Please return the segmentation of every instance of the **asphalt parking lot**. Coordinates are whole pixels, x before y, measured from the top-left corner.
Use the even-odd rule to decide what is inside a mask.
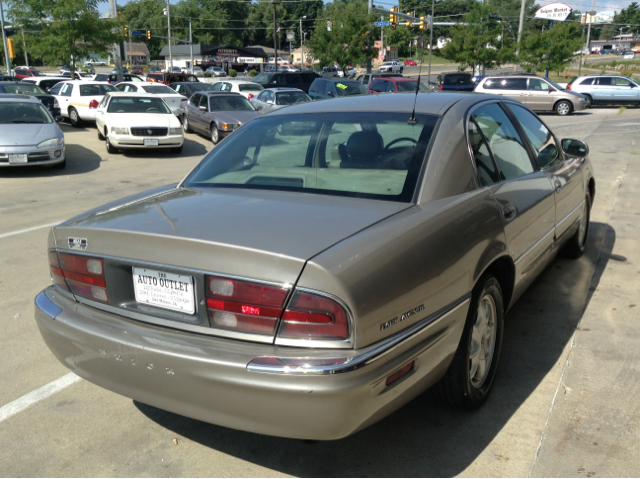
[[[213,145],[206,138],[188,133],[182,155],[148,152],[109,155],[92,126],[77,130],[63,124],[67,147],[67,169],[59,170],[40,168],[0,170],[0,342],[3,352],[0,364],[0,476],[331,476],[577,476],[640,476],[640,365],[638,313],[640,306],[640,208],[637,197],[640,186],[640,109],[597,108],[569,117],[541,116],[559,137],[585,140],[589,145],[597,183],[587,254],[577,261],[559,258],[551,264],[508,314],[501,363],[492,395],[482,409],[473,413],[452,412],[427,393],[375,425],[351,437],[334,442],[310,443],[235,431],[168,413],[131,400],[76,378],[54,358],[42,340],[35,321],[33,298],[50,283],[45,240],[50,226],[103,203],[158,186],[178,182]]]

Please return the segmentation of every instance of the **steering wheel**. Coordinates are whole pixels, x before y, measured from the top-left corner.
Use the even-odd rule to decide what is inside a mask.
[[[395,139],[385,146],[384,151],[388,150],[393,145],[399,142],[404,141],[409,141],[414,143],[415,146],[419,142],[412,138],[407,137],[403,137],[401,138]]]

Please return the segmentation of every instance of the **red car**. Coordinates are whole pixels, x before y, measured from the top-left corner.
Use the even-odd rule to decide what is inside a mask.
[[[417,66],[417,62],[415,60],[411,59],[407,59],[404,61],[404,65],[407,66]]]
[[[130,69],[130,73],[141,75],[143,74],[143,71],[141,66],[132,66]]]
[[[31,68],[27,69],[21,68],[15,68],[14,73],[15,77],[19,80],[26,78],[40,76],[46,76],[37,70]]]
[[[369,84],[368,89],[369,93],[398,92],[416,92],[417,79],[408,77],[378,77]],[[421,81],[418,87],[419,91],[428,91],[428,89]]]

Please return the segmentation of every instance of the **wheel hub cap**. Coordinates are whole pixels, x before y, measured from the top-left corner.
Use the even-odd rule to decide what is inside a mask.
[[[471,383],[473,387],[478,388],[482,386],[486,379],[490,368],[495,347],[496,333],[496,307],[492,296],[487,294],[481,300],[479,304],[474,325],[472,330],[469,355],[469,370]]]

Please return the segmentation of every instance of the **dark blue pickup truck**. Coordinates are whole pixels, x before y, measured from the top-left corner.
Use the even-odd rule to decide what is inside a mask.
[[[454,72],[450,73],[443,73],[439,74],[436,80],[436,89],[440,91],[466,91],[470,92],[474,91],[475,86],[472,78],[473,78],[471,73],[461,72]]]

